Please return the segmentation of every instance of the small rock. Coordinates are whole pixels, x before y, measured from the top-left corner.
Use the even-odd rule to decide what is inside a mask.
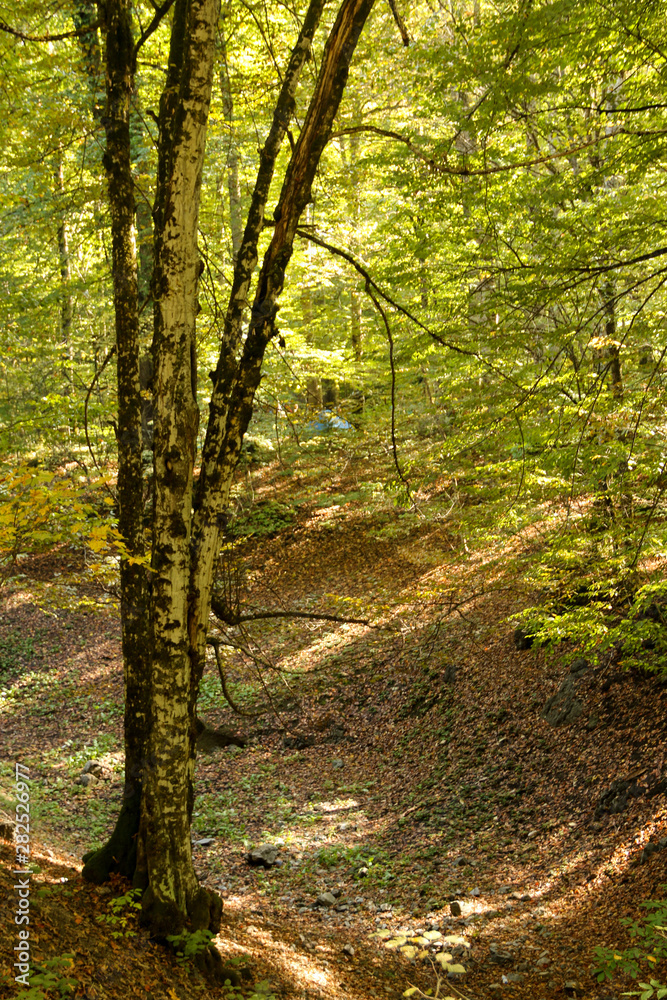
[[[316,741],[316,737],[311,734],[300,734],[295,736],[286,736],[283,740],[283,747],[286,749],[295,749],[300,750],[315,745]]]
[[[457,668],[455,664],[448,664],[445,670],[443,679],[446,684],[454,684],[456,679]]]
[[[536,961],[536,966],[543,967],[551,963],[551,959],[547,956],[542,956]]]
[[[339,759],[335,759],[333,760],[332,761],[332,768],[335,769],[341,769],[345,766],[343,760]]]
[[[0,816],[0,840],[13,841],[15,828],[16,824],[14,820],[3,812]]]
[[[523,974],[516,972],[518,973],[508,973],[506,976],[507,981],[511,983],[519,983],[523,982],[525,978]]]
[[[476,887],[471,890],[470,891],[469,895],[472,897],[477,898],[481,896],[481,891],[479,887]]]
[[[558,691],[548,699],[542,712],[542,717],[553,727],[567,726],[573,723],[581,714],[583,710],[583,703],[575,695],[575,677],[567,676]]]
[[[208,846],[214,843],[214,838],[201,838],[203,839],[195,840],[192,842],[194,846]]]
[[[90,774],[96,778],[101,780],[108,781],[111,779],[112,775],[111,769],[97,761],[93,760],[89,760],[84,766],[82,771],[82,775]]]
[[[599,723],[599,718],[596,714],[592,714],[587,721],[586,725],[586,729],[589,731],[596,729]]]
[[[273,845],[263,845],[253,849],[248,853],[247,858],[248,863],[252,866],[261,866],[265,868],[269,868],[275,865],[278,853],[278,848]]]
[[[461,914],[461,909],[460,904],[456,901],[452,901],[450,904],[450,913],[455,917],[459,917]]]
[[[495,964],[504,965],[512,963],[513,957],[511,953],[502,950],[496,946],[491,945],[490,961]]]
[[[355,951],[354,947],[349,944],[345,944],[342,948],[342,953],[350,957],[354,957]]]
[[[328,908],[334,906],[336,903],[336,897],[330,892],[323,892],[317,897],[316,901],[316,905]]]
[[[524,628],[517,627],[514,632],[513,636],[515,648],[518,650],[529,650],[533,645],[534,641],[534,637],[528,634]]]
[[[454,864],[455,867],[464,867],[468,865],[468,860],[464,856],[460,856],[455,859]]]

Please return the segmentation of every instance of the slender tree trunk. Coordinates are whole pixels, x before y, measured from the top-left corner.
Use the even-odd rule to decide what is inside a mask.
[[[154,497],[151,623],[152,657],[152,716],[139,841],[139,878],[147,885],[142,901],[144,918],[158,935],[180,929],[187,919],[193,928],[220,929],[221,899],[199,886],[192,863],[190,834],[193,794],[195,728],[189,714],[192,682],[187,625],[189,597],[193,479],[199,412],[197,403],[195,326],[200,262],[197,245],[198,215],[208,115],[211,97],[219,0],[176,0],[168,76],[160,111],[159,157],[161,166],[155,205],[156,234],[154,292],[156,322],[154,347],[155,369]]]
[[[190,824],[192,815],[197,693],[205,658],[213,568],[219,552],[219,534],[242,441],[251,413],[265,349],[275,332],[274,318],[296,231],[347,80],[349,63],[374,0],[343,0],[327,43],[315,90],[287,171],[276,211],[273,237],[264,256],[245,339],[241,327],[276,160],[295,108],[295,90],[326,0],[312,0],[285,74],[272,125],[260,158],[260,169],[236,263],[221,352],[215,373],[200,478],[195,492],[193,478],[198,423],[195,330],[200,263],[197,250],[197,221],[206,129],[212,82],[219,0],[175,0],[168,73],[160,109],[157,191],[154,216],[156,238],[154,276],[156,389],[154,513],[150,608],[150,644],[146,637],[147,579],[140,567],[124,559],[123,643],[128,685],[126,721],[127,781],[133,778],[132,762],[144,765],[132,788],[142,792],[134,883],[143,887],[142,917],[161,938],[185,927],[219,929],[221,899],[198,885],[191,859]],[[141,456],[137,282],[129,134],[129,102],[132,91],[133,63],[128,0],[107,0],[108,112],[106,165],[112,214],[119,392],[119,493],[124,537],[130,551],[141,553]],[[109,844],[85,866],[99,874],[110,853]],[[128,841],[119,836],[120,847],[126,850]]]
[[[107,0],[106,9],[107,104],[105,117],[106,149],[103,160],[107,176],[112,236],[112,257],[119,411],[117,432],[119,528],[128,553],[121,559],[121,620],[125,686],[125,781],[122,808],[110,840],[100,850],[85,856],[84,877],[102,883],[114,870],[131,877],[136,867],[136,836],[139,824],[143,772],[146,762],[146,743],[150,720],[150,658],[147,575],[142,560],[144,556],[141,445],[141,404],[139,374],[139,331],[137,301],[137,274],[133,185],[131,165],[129,117],[134,71],[130,0]]]
[[[243,236],[243,227],[241,193],[239,174],[239,158],[237,142],[234,132],[234,115],[233,102],[225,42],[223,37],[222,44],[222,67],[220,77],[220,83],[224,118],[230,127],[226,167],[230,214],[230,224],[232,243],[232,257],[235,264]]]
[[[68,383],[65,394],[71,396],[73,392],[74,375],[73,370],[73,347],[72,343],[73,305],[70,283],[71,278],[70,269],[69,240],[65,208],[61,204],[59,210],[60,218],[57,233],[59,264],[61,281],[60,296],[60,324],[61,342],[67,354],[69,366],[66,370]],[[64,195],[64,177],[62,160],[59,156],[56,165],[55,172],[56,193],[58,200],[62,202]]]

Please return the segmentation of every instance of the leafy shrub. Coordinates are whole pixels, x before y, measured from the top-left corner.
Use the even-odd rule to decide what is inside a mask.
[[[21,993],[22,1000],[45,1000],[46,995],[45,990],[56,994],[62,998],[72,994],[78,985],[78,981],[74,978],[64,974],[72,968],[74,959],[74,954],[64,953],[63,955],[48,959],[36,966],[38,970],[36,974],[31,975],[29,981],[29,988]]]
[[[200,929],[195,931],[191,931],[185,930],[177,935],[168,935],[166,939],[175,949],[179,964],[185,964],[194,961],[198,955],[202,954],[208,947],[214,935],[209,929]]]
[[[653,970],[661,960],[667,957],[667,900],[651,900],[641,904],[649,913],[643,920],[639,921],[624,917],[620,922],[628,928],[630,936],[637,943],[622,951],[599,946],[595,950],[597,962],[594,972],[599,982],[612,979],[618,972],[636,979],[644,965]],[[661,998],[667,997],[667,987],[653,978],[646,982],[639,982],[640,990],[623,994],[629,996],[640,996],[642,1000],[650,1000],[654,997]],[[667,885],[662,885],[661,890],[667,890]]]
[[[260,537],[268,537],[274,535],[293,524],[295,517],[294,509],[290,505],[271,500],[267,500],[260,503],[246,515],[240,516],[234,521],[230,529],[230,534],[235,538]]]
[[[113,913],[108,914],[98,914],[97,919],[100,923],[104,923],[115,928],[111,932],[113,939],[135,937],[136,933],[131,926],[137,916],[136,912],[142,908],[139,898],[143,892],[139,889],[131,889],[121,896],[111,900],[109,905]]]

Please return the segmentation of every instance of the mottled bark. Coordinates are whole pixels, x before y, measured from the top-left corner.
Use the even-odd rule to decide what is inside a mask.
[[[150,604],[144,574],[127,563],[123,568],[123,638],[127,678],[126,749],[129,759],[143,765],[133,789],[142,792],[134,881],[144,889],[141,914],[156,935],[163,937],[184,927],[218,929],[222,901],[198,885],[192,864],[190,834],[192,812],[197,693],[204,662],[213,569],[219,550],[219,533],[241,444],[250,417],[264,351],[274,331],[273,320],[299,218],[310,197],[310,188],[346,83],[350,59],[374,0],[344,0],[328,41],[314,94],[291,159],[276,212],[274,234],[264,258],[245,342],[241,326],[276,159],[295,107],[295,90],[326,0],[312,0],[290,60],[269,135],[262,151],[259,173],[237,259],[220,360],[213,378],[213,392],[202,471],[195,497],[193,479],[198,422],[195,323],[200,263],[197,248],[198,208],[214,61],[219,0],[178,0],[174,6],[168,74],[160,106],[157,189],[154,212],[155,252],[152,291],[155,315],[153,355],[155,360],[154,509]],[[109,0],[106,9],[108,85],[106,165],[112,216],[119,392],[119,490],[124,537],[131,551],[141,552],[141,456],[137,287],[129,126],[129,105],[134,71],[128,0]],[[114,836],[124,851],[128,842],[120,830],[135,830],[135,812],[125,808]],[[93,878],[100,874],[115,848],[113,841],[85,866]],[[141,643],[135,612],[141,603]],[[150,636],[146,636],[146,608],[150,607]],[[137,663],[127,663],[131,648],[137,653]],[[131,740],[140,739],[141,757]]]
[[[91,28],[87,32],[78,36],[78,41],[83,57],[83,67],[86,77],[91,97],[91,105],[93,116],[97,122],[102,118],[104,107],[103,95],[104,91],[104,74],[102,60],[102,54],[97,27],[98,17],[97,4],[88,0],[78,0],[73,11],[73,21],[76,29]]]
[[[114,832],[106,846],[85,858],[84,876],[94,881],[104,881],[113,870],[132,876],[135,867],[136,845],[149,723],[150,685],[147,575],[141,561],[144,554],[141,445],[141,406],[139,372],[139,335],[137,296],[137,275],[133,185],[131,168],[129,119],[134,70],[131,24],[131,5],[129,0],[108,0],[105,9],[107,103],[105,113],[106,149],[103,161],[106,170],[111,221],[113,282],[119,410],[117,431],[119,527],[128,555],[121,559],[121,620],[126,699],[125,706],[125,779],[123,804]]]
[[[149,743],[149,766],[145,773],[137,878],[147,887],[142,901],[144,918],[158,934],[172,933],[187,921],[192,928],[219,929],[221,900],[199,887],[192,863],[190,833],[193,794],[195,721],[191,714],[192,677],[188,625],[193,477],[199,414],[196,395],[196,358],[195,325],[200,264],[197,245],[199,201],[214,62],[219,0],[177,0],[170,56],[170,76],[161,106],[159,152],[161,164],[156,197],[156,239],[153,296],[155,303],[155,363],[154,496],[151,621],[152,671],[152,721]]]
[[[264,352],[275,331],[274,319],[299,220],[311,197],[311,186],[346,84],[351,59],[374,0],[343,0],[327,41],[313,95],[287,169],[279,200],[274,213],[275,227],[259,275],[246,338],[237,358],[241,337],[241,318],[257,256],[257,246],[275,160],[293,110],[296,84],[322,10],[322,0],[312,0],[294,50],[275,111],[272,128],[261,154],[261,163],[235,272],[217,369],[211,375],[213,386],[195,508],[190,636],[198,679],[203,668],[213,566],[217,556],[220,526],[228,500],[232,476],[252,412],[254,396],[259,383]]]

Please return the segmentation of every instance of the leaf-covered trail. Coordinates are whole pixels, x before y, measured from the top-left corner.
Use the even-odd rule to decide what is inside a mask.
[[[589,972],[596,944],[624,944],[621,915],[639,916],[639,902],[657,895],[666,878],[667,850],[658,850],[640,864],[641,849],[667,835],[664,792],[628,798],[624,811],[611,814],[598,808],[602,796],[616,780],[638,775],[640,789],[658,789],[664,773],[665,688],[604,663],[574,676],[582,713],[569,725],[553,729],[542,716],[543,706],[570,674],[574,654],[565,644],[555,658],[516,649],[507,616],[524,603],[512,552],[474,551],[445,521],[363,506],[349,480],[318,494],[305,485],[295,521],[272,538],[252,538],[237,549],[245,568],[245,606],[369,617],[374,627],[275,618],[227,634],[242,650],[226,650],[229,686],[245,709],[257,708],[266,684],[276,712],[241,720],[222,705],[212,661],[203,686],[201,712],[211,726],[230,725],[249,736],[247,749],[229,748],[199,757],[194,829],[195,854],[201,878],[226,897],[221,951],[251,956],[255,980],[268,980],[276,996],[311,999],[399,997],[411,985],[432,990],[445,937],[456,936],[446,947],[466,974],[442,984],[441,995],[528,998],[613,996],[622,988],[597,985]],[[0,627],[0,653],[22,636],[27,645],[2,699],[1,760],[30,763],[40,840],[75,857],[106,829],[120,795],[121,669],[116,621],[92,612],[43,613],[30,602],[30,566],[22,591],[7,595]],[[75,893],[59,902],[75,923],[80,915],[87,930],[84,936],[45,915],[39,944],[52,954],[73,948],[83,996],[195,996],[205,989],[140,936],[116,952],[92,916],[109,902],[69,871]],[[112,779],[84,788],[72,783],[89,757],[115,768]],[[276,844],[280,864],[264,871],[246,864],[249,845]],[[89,956],[108,942],[106,968]],[[43,868],[48,875],[66,860],[61,854]],[[10,952],[11,936],[3,934],[3,959]]]

